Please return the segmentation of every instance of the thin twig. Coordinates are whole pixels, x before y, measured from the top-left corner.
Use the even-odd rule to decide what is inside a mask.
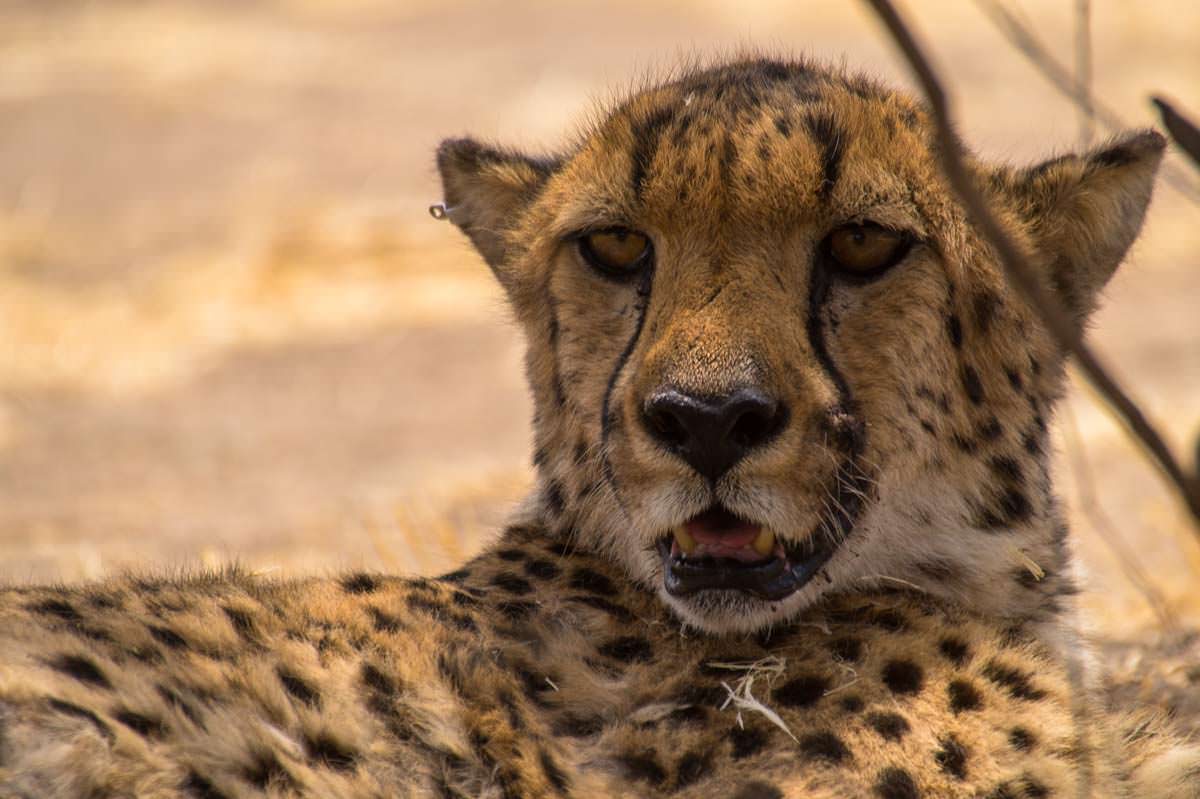
[[[1027,60],[1061,93],[1076,104],[1086,92],[1091,115],[1110,131],[1118,131],[1130,127],[1118,112],[1080,86],[1069,70],[1057,61],[1027,26],[996,0],[975,0],[976,4],[1013,46],[1026,56]],[[1164,182],[1194,202],[1200,202],[1200,188],[1188,172],[1171,163],[1165,163],[1161,169]]]
[[[1073,356],[1080,370],[1175,487],[1196,521],[1200,524],[1200,480],[1186,474],[1162,438],[1140,409],[1102,365],[1081,338],[1079,329],[1027,264],[1025,255],[994,216],[966,166],[959,141],[953,131],[948,99],[927,58],[889,0],[866,0],[886,27],[914,71],[927,97],[935,121],[939,157],[944,174],[972,220],[998,255],[1009,280],[1030,303],[1061,350]]]
[[[1079,112],[1080,145],[1085,148],[1091,145],[1094,134],[1095,117],[1092,102],[1092,53],[1090,0],[1076,0],[1075,61],[1075,83],[1077,88],[1076,101]]]
[[[1160,113],[1163,123],[1171,137],[1180,148],[1189,155],[1196,164],[1200,167],[1200,127],[1181,113],[1166,100],[1159,96],[1153,96],[1152,101]]]
[[[1072,403],[1069,399],[1064,402],[1064,422],[1061,426],[1074,479],[1079,510],[1087,519],[1090,525],[1113,553],[1127,581],[1138,591],[1157,618],[1160,628],[1173,629],[1177,626],[1175,617],[1163,596],[1153,584],[1142,567],[1139,556],[1120,534],[1097,497],[1094,480],[1083,437],[1079,430]]]

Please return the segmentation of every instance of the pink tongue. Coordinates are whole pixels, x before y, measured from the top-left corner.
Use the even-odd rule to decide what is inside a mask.
[[[710,526],[699,520],[693,520],[686,523],[686,530],[698,544],[704,544],[711,548],[719,548],[737,549],[750,545],[759,534],[760,526],[742,523],[734,527],[717,528]]]

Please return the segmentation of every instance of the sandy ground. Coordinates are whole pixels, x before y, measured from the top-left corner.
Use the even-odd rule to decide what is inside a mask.
[[[440,570],[478,547],[527,484],[527,400],[520,376],[520,341],[483,266],[450,229],[424,213],[438,195],[430,155],[439,138],[466,132],[534,149],[554,147],[615,91],[685,58],[751,46],[842,59],[905,84],[907,73],[862,7],[844,2],[461,3],[457,2],[10,2],[0,10],[0,576],[19,581],[98,577],[116,570],[240,563],[295,574],[357,565],[419,571]],[[1158,701],[1178,709],[1184,726],[1200,724],[1200,655],[1187,632],[1200,624],[1200,545],[1160,480],[1086,391],[1076,389],[1062,418],[1059,472],[1093,590],[1085,598],[1120,676],[1114,697]],[[1193,446],[1200,421],[1200,207],[1165,185],[1160,190],[1144,237],[1110,291],[1092,339],[1180,451]],[[956,92],[964,136],[988,156],[1022,162],[1072,147],[1078,136],[1075,112],[992,29],[973,3],[933,0],[910,5]],[[1200,8],[1165,0],[1131,4],[1093,2],[1097,92],[1135,126],[1154,123],[1146,97],[1153,90],[1200,111]],[[1069,64],[1070,4],[1023,3],[1024,14]],[[1160,615],[1127,576],[1138,568],[1159,598]],[[1179,628],[1163,628],[1163,607]]]

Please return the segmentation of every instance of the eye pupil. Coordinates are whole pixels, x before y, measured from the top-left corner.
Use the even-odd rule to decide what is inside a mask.
[[[907,251],[911,240],[904,234],[873,223],[866,222],[837,228],[826,238],[827,251],[836,269],[848,275],[861,276],[873,276],[884,271],[902,259]]]

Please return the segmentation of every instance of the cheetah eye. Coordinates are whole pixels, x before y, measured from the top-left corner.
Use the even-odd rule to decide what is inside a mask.
[[[650,258],[651,246],[648,237],[641,233],[623,228],[612,228],[585,234],[578,239],[578,247],[582,256],[592,267],[609,276],[618,277],[628,276],[641,269]]]
[[[900,261],[907,252],[912,241],[906,234],[871,223],[866,222],[844,226],[833,231],[826,239],[828,252],[839,270],[848,275],[861,278],[874,277]]]

